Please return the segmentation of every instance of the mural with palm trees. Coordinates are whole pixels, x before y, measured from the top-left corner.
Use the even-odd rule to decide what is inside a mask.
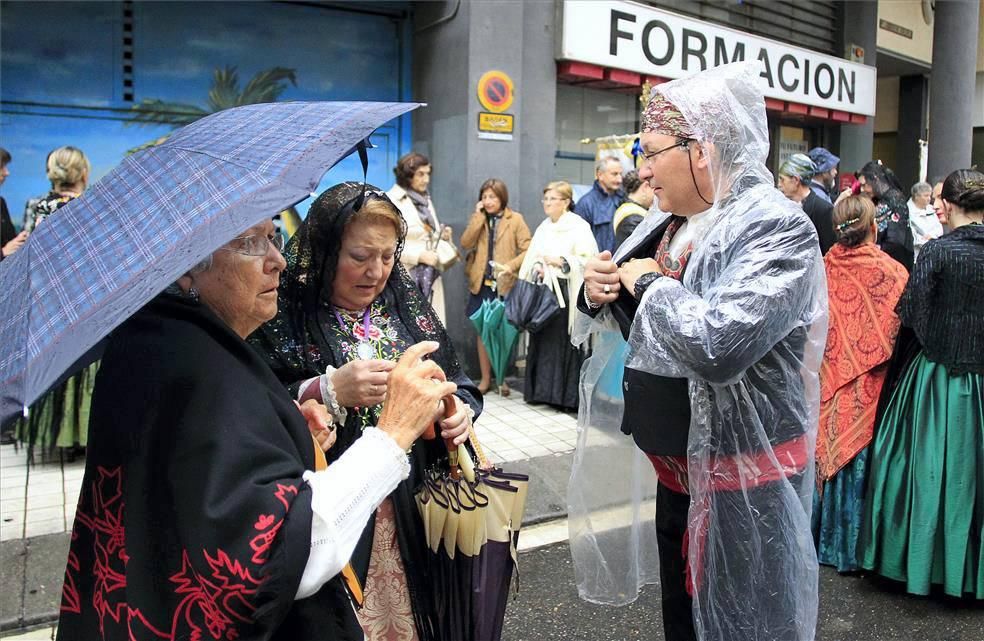
[[[147,98],[132,106],[133,114],[127,125],[165,125],[176,129],[218,111],[244,105],[273,102],[277,101],[290,84],[296,87],[295,69],[275,67],[256,73],[241,90],[236,66],[227,66],[215,69],[211,87],[208,93],[207,105],[203,107],[193,104],[169,101],[153,98]],[[129,150],[129,154],[163,143],[170,133]]]

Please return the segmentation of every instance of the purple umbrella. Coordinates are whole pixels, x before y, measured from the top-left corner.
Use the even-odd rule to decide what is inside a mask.
[[[180,129],[163,144],[132,155],[80,197],[59,210],[34,232],[25,247],[0,265],[0,346],[0,422],[5,422],[29,405],[71,368],[96,357],[100,340],[196,263],[247,228],[308,197],[329,169],[361,145],[376,127],[419,106],[411,103],[334,102],[292,102],[245,106],[216,113]]]

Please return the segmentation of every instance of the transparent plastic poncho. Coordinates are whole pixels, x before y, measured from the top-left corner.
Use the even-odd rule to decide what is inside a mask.
[[[713,195],[703,194],[713,203],[695,231],[692,253],[682,282],[660,277],[641,298],[623,354],[626,367],[658,375],[688,379],[692,414],[688,450],[690,504],[687,547],[697,633],[703,641],[809,641],[815,636],[818,600],[818,567],[810,527],[815,445],[819,408],[819,368],[827,332],[827,294],[823,265],[815,230],[801,208],[778,192],[765,163],[769,147],[764,98],[757,84],[757,64],[728,65],[655,87],[683,113],[711,164]],[[634,600],[641,586],[659,580],[651,506],[655,482],[653,468],[619,431],[622,398],[604,393],[619,355],[616,326],[605,311],[592,320],[583,315],[573,341],[593,340],[595,353],[582,370],[582,408],[579,418],[580,434],[569,494],[571,545],[580,596],[592,602],[622,604]],[[617,259],[633,251],[668,215],[654,210],[615,255]],[[619,465],[598,454],[606,437],[618,453]],[[614,528],[597,515],[620,514]]]

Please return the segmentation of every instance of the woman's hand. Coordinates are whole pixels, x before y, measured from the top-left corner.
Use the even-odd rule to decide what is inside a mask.
[[[323,452],[327,451],[335,442],[337,435],[330,415],[326,407],[315,400],[309,400],[301,404],[295,403],[307,422],[309,430]]]
[[[436,266],[438,262],[438,256],[436,252],[429,250],[425,250],[420,253],[418,259],[420,264],[431,266]]]
[[[836,199],[833,204],[836,205],[838,204],[847,198],[853,195],[853,191],[851,187],[848,187],[841,191],[841,192]]]
[[[449,226],[444,226],[441,235],[442,240],[449,242],[453,241],[452,240],[452,228]]]
[[[464,442],[468,439],[468,430],[469,424],[467,408],[467,404],[462,401],[457,396],[452,396],[456,413],[445,419],[443,418],[443,404],[439,404],[438,412],[435,420],[440,420],[441,433],[441,437],[445,439],[453,439],[454,445],[458,445]]]
[[[434,421],[434,409],[442,398],[455,392],[458,386],[447,381],[444,372],[433,360],[423,360],[425,356],[437,350],[440,345],[433,341],[425,341],[409,347],[389,374],[389,385],[386,399],[377,425],[379,429],[387,433],[404,450],[408,449],[413,443]]]
[[[333,373],[331,378],[338,404],[343,407],[371,407],[382,403],[386,397],[388,378],[396,363],[384,360],[356,360],[346,364]]]
[[[22,231],[11,240],[0,248],[3,257],[8,257],[20,249],[27,241],[29,233],[25,231]]]
[[[555,267],[562,268],[564,264],[564,260],[563,257],[557,256],[545,256],[543,259],[545,263],[551,266]]]

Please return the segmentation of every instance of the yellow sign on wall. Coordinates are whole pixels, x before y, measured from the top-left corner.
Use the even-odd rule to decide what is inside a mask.
[[[513,103],[514,97],[514,83],[505,72],[493,70],[482,75],[478,82],[477,91],[480,104],[489,112],[498,113],[506,112]]]
[[[499,114],[484,112],[479,112],[479,131],[495,133],[512,134],[514,126],[514,117],[510,114]]]

